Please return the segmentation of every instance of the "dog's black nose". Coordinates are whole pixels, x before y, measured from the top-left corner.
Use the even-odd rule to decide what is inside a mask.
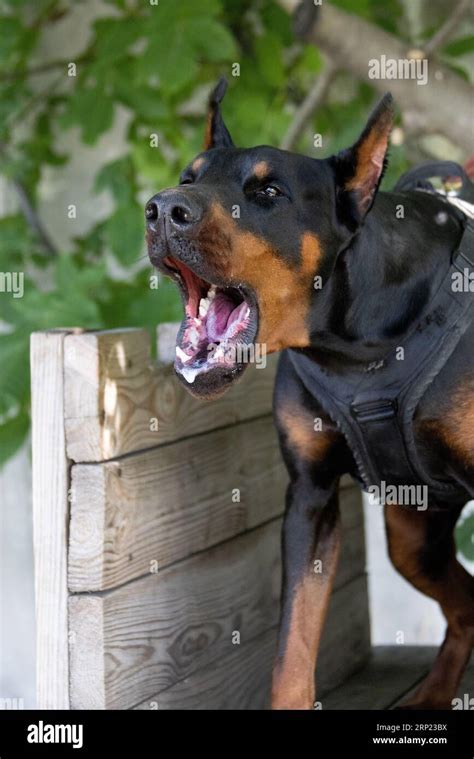
[[[166,191],[158,194],[151,199],[146,206],[145,213],[148,226],[154,227],[157,221],[161,219],[163,222],[183,231],[188,231],[197,223],[201,220],[203,214],[203,210],[197,200],[182,192],[176,191]]]

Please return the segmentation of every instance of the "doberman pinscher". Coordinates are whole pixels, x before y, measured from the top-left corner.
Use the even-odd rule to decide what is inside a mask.
[[[437,193],[415,190],[379,192],[393,119],[392,96],[383,96],[354,146],[322,161],[266,146],[241,149],[234,146],[219,109],[227,84],[221,79],[210,99],[204,151],[184,169],[178,186],[158,193],[146,204],[147,240],[151,263],[178,282],[186,311],[177,339],[175,371],[188,390],[199,398],[214,398],[231,386],[248,365],[239,347],[260,344],[269,352],[281,351],[274,397],[274,410],[283,456],[290,475],[283,531],[283,588],[278,648],[273,675],[273,708],[305,709],[314,707],[316,658],[339,554],[338,480],[346,472],[370,486],[378,479],[428,487],[428,506],[384,501],[389,554],[397,570],[416,588],[439,602],[447,621],[447,635],[432,669],[406,707],[411,708],[449,708],[474,644],[474,580],[457,561],[453,530],[463,506],[474,494],[474,336],[472,287],[451,301],[446,282],[457,250],[468,268],[474,257],[460,213]],[[322,562],[323,572],[314,572],[316,559]]]

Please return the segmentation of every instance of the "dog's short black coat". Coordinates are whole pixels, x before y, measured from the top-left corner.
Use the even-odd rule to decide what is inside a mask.
[[[184,170],[179,186],[155,195],[146,207],[150,261],[179,282],[187,312],[178,337],[177,375],[197,397],[212,398],[227,389],[246,367],[237,360],[208,360],[205,354],[212,337],[208,316],[200,318],[199,305],[209,306],[210,283],[225,320],[236,316],[237,341],[263,343],[269,351],[298,348],[331,371],[341,373],[367,366],[401,343],[408,330],[421,320],[445,274],[463,233],[459,215],[438,196],[422,192],[378,192],[385,164],[394,111],[390,95],[383,97],[353,148],[321,161],[264,146],[247,149],[235,148],[218,107],[226,88],[221,81],[211,97],[204,151]],[[280,633],[274,672],[273,699],[274,708],[311,708],[314,698],[314,676],[318,647],[340,548],[337,485],[343,473],[356,473],[353,455],[339,429],[318,400],[302,384],[283,350],[276,380],[274,410],[282,451],[290,476],[283,533],[283,582]],[[447,620],[446,639],[431,672],[406,708],[448,708],[474,644],[474,580],[457,562],[452,530],[474,482],[474,325],[470,326],[420,401],[414,419],[417,447],[426,472],[459,484],[459,497],[446,511],[419,511],[395,505],[385,507],[389,553],[397,569],[417,588],[438,601]],[[323,573],[313,572],[314,560],[322,560]],[[322,429],[315,432],[314,419],[322,419]]]

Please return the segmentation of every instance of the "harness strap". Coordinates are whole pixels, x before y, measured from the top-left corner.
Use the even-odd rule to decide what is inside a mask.
[[[474,276],[474,221],[467,218],[460,244],[452,256],[450,266],[431,302],[428,314],[414,327],[401,346],[404,352],[402,360],[393,351],[374,367],[363,373],[354,370],[343,376],[322,368],[303,351],[296,349],[287,350],[293,366],[310,393],[315,395],[345,436],[352,451],[365,488],[385,480],[396,485],[427,484],[431,493],[446,498],[460,492],[457,484],[432,478],[421,463],[415,442],[413,428],[413,415],[420,399],[431,382],[448,360],[474,316],[474,299],[469,286],[458,289],[453,287],[454,275],[465,277],[468,284]]]
[[[467,200],[471,200],[473,186],[463,167],[455,162],[451,161],[428,161],[410,169],[401,176],[394,187],[394,192],[399,192],[417,189],[427,190],[433,192],[438,192],[428,180],[435,177],[443,178],[452,177],[459,177],[462,181],[462,186],[458,192],[458,194]]]

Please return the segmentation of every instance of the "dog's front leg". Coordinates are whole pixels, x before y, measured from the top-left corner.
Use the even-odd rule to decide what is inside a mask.
[[[272,709],[313,709],[315,696],[315,670],[318,650],[337,564],[340,539],[339,513],[336,485],[329,489],[319,489],[306,477],[300,475],[289,486],[287,497],[287,507],[283,529],[283,574],[282,603],[277,655],[274,668],[272,691]]]

